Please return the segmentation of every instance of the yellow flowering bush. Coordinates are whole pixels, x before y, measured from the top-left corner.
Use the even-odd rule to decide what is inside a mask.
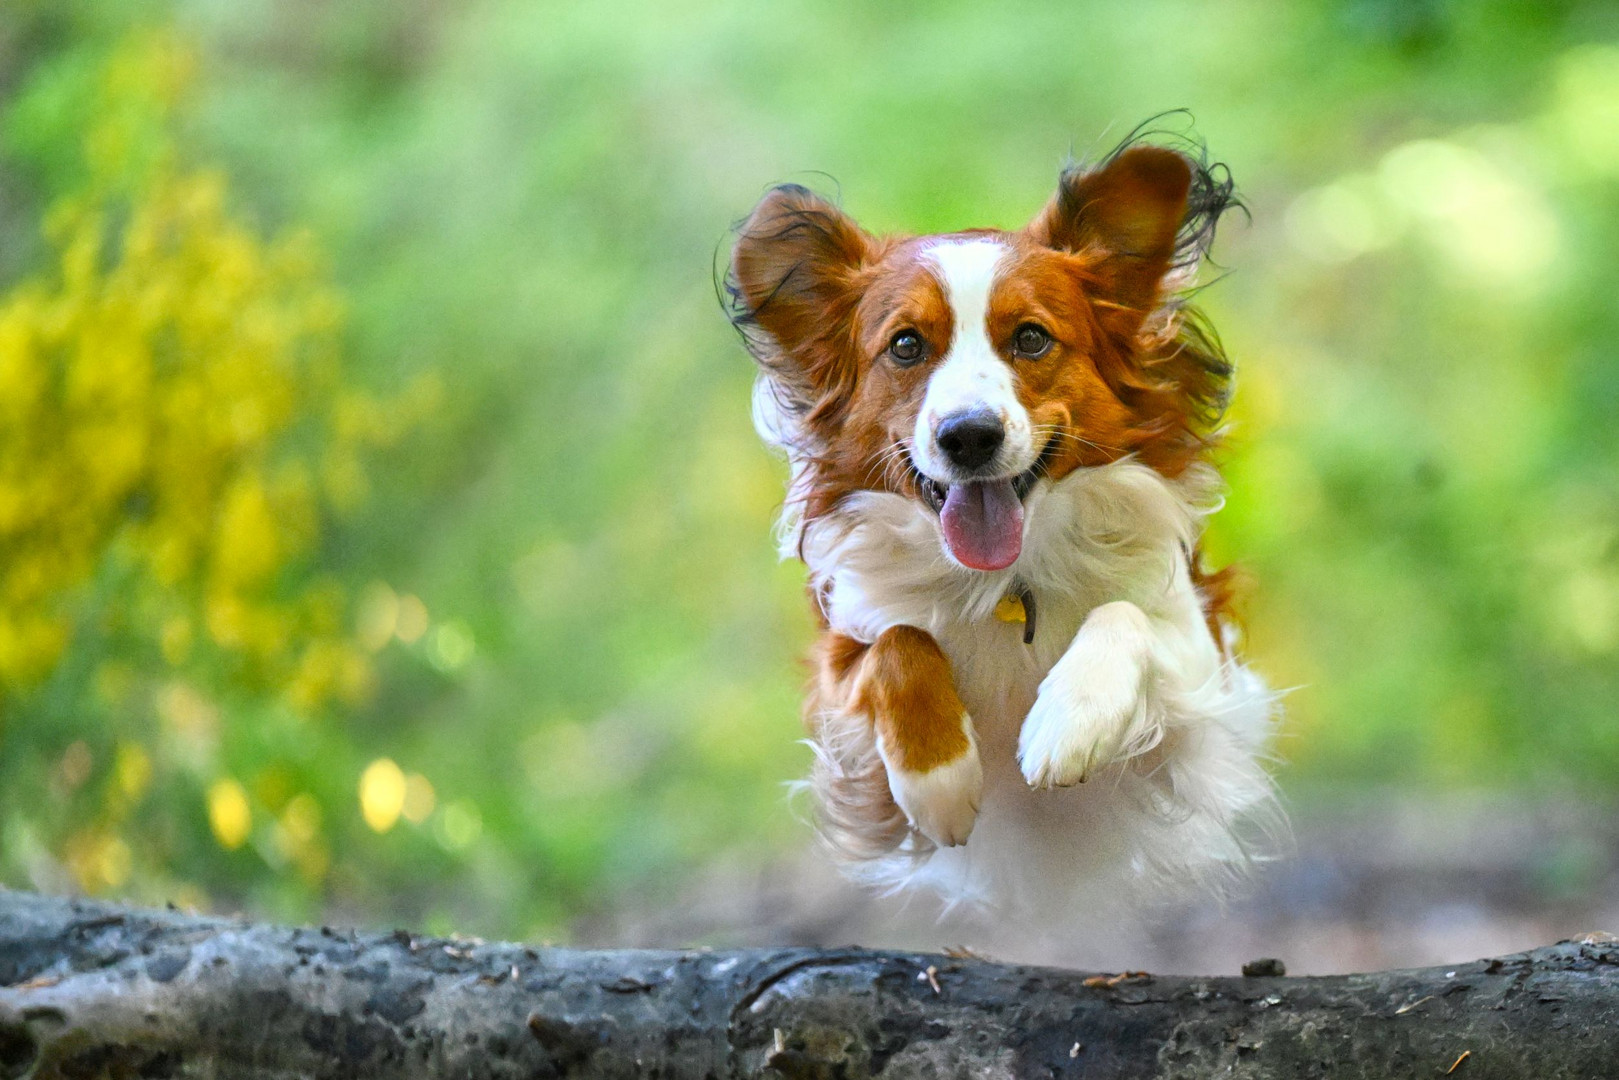
[[[123,48],[105,71],[106,113],[85,137],[90,184],[58,203],[47,226],[57,265],[15,288],[0,306],[0,691],[6,698],[39,682],[72,646],[76,619],[101,616],[74,603],[93,576],[114,564],[124,568],[136,619],[170,664],[181,665],[204,643],[237,659],[249,677],[284,688],[298,706],[314,710],[331,698],[358,701],[371,678],[363,654],[348,638],[341,590],[297,571],[319,541],[323,516],[351,505],[365,486],[358,451],[395,440],[410,408],[386,409],[342,384],[339,360],[340,297],[323,277],[312,238],[298,232],[266,242],[230,214],[222,175],[180,168],[171,147],[131,146],[132,116],[161,117],[174,107],[186,65],[184,50],[170,38],[146,38]]]
[[[394,401],[380,401],[344,382],[341,360],[343,301],[326,277],[313,237],[295,230],[268,240],[232,213],[223,174],[185,165],[172,134],[192,65],[188,50],[174,36],[144,34],[123,43],[98,71],[94,115],[83,133],[84,181],[51,208],[45,227],[52,262],[0,298],[0,779],[19,797],[26,754],[16,723],[33,715],[34,747],[55,761],[50,782],[62,800],[95,786],[97,798],[60,837],[9,836],[14,849],[40,843],[88,889],[121,885],[139,854],[119,835],[160,771],[183,769],[208,789],[192,813],[227,851],[244,844],[251,824],[249,792],[220,761],[218,696],[265,701],[297,717],[361,703],[372,689],[372,648],[356,639],[347,591],[320,564],[326,525],[365,499],[364,453],[395,442],[433,403],[433,384],[418,384]],[[258,802],[280,817],[270,844],[314,878],[325,872],[319,808],[309,794],[259,785]],[[48,717],[66,707],[85,731],[92,707],[107,711],[112,729],[139,730],[144,712],[148,738],[97,743],[102,784],[89,785],[91,752],[83,740],[51,750]]]

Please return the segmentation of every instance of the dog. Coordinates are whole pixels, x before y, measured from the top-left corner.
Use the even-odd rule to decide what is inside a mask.
[[[1278,821],[1269,764],[1277,698],[1235,655],[1229,574],[1204,571],[1198,538],[1223,489],[1211,461],[1234,375],[1217,337],[1186,297],[1223,213],[1237,204],[1230,174],[1195,145],[1134,136],[1091,167],[1068,166],[1048,204],[1020,231],[980,228],[933,236],[872,236],[827,199],[795,184],[771,188],[738,229],[724,286],[731,319],[759,367],[752,407],[761,438],[786,454],[790,479],[779,533],[784,557],[802,558],[820,631],[805,708],[819,833],[853,876],[882,888],[932,891],[945,901],[1033,925],[1143,908],[1196,887],[1220,891],[1242,877]]]

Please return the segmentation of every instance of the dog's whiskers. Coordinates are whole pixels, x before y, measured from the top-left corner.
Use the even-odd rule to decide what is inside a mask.
[[[900,439],[883,450],[868,466],[862,482],[867,485],[871,484],[874,478],[887,472],[898,462],[903,461],[909,471],[910,440]]]
[[[1049,435],[1052,440],[1061,439],[1070,439],[1076,444],[1111,453],[1125,453],[1124,448],[1106,445],[1085,438],[1074,432],[1056,425],[1039,425],[1034,428],[1035,432]]]

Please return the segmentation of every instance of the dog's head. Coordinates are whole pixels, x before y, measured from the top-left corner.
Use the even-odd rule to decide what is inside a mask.
[[[1230,183],[1186,152],[1139,143],[1121,148],[1095,168],[1065,171],[1055,196],[1030,224],[1015,232],[985,229],[922,237],[875,237],[834,206],[799,186],[781,186],[768,193],[740,229],[727,282],[735,321],[764,370],[770,405],[780,413],[771,430],[807,468],[804,513],[813,519],[856,490],[881,490],[912,498],[939,516],[946,548],[956,562],[976,570],[999,570],[1014,563],[1022,550],[1024,503],[1035,486],[1131,454],[1167,475],[1176,475],[1204,450],[1225,400],[1229,369],[1215,341],[1177,298],[1211,241],[1215,220],[1232,201]]]

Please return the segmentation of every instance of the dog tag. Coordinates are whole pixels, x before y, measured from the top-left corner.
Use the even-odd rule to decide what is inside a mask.
[[[1007,623],[1022,623],[1024,627],[1023,640],[1025,644],[1032,644],[1035,630],[1035,619],[1036,611],[1032,592],[1027,586],[1019,584],[1016,591],[1003,596],[994,609],[994,618]]]
[[[994,610],[994,616],[1000,621],[1010,623],[1027,623],[1027,613],[1021,596],[1013,593],[1002,597]]]

